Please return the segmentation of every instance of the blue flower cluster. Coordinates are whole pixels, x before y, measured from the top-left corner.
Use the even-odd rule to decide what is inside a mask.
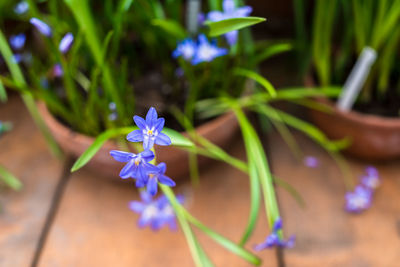
[[[166,163],[161,163],[155,166],[150,163],[155,157],[155,153],[151,150],[155,144],[165,146],[171,145],[171,140],[166,134],[162,133],[165,121],[164,118],[158,118],[155,108],[151,107],[148,112],[145,119],[138,116],[134,116],[134,121],[139,128],[139,129],[132,132],[127,135],[127,140],[131,142],[142,142],[144,150],[138,154],[127,152],[114,150],[110,151],[110,155],[116,160],[120,162],[127,162],[120,172],[120,177],[124,179],[131,178],[136,179],[136,187],[141,188],[146,187],[148,193],[152,196],[156,195],[158,190],[158,183],[159,183],[169,186],[175,186],[175,182],[170,178],[165,175],[166,169]]]
[[[295,237],[293,234],[287,241],[281,240],[278,233],[282,228],[282,222],[281,218],[277,218],[277,219],[274,224],[272,233],[269,235],[267,237],[263,243],[259,244],[254,247],[254,250],[259,251],[264,249],[271,248],[276,246],[284,248],[292,248],[294,245],[295,241]]]
[[[218,47],[215,40],[210,43],[204,34],[203,34],[198,37],[197,43],[189,38],[182,41],[173,52],[172,56],[175,58],[181,57],[187,61],[191,62],[192,65],[196,65],[203,62],[212,62],[215,58],[228,54],[228,49]]]
[[[140,214],[140,217],[138,221],[138,226],[143,227],[150,226],[154,230],[158,230],[164,226],[164,225],[168,225],[171,230],[177,230],[175,214],[172,207],[167,198],[163,195],[158,198],[154,200],[151,194],[145,191],[140,191],[141,201],[131,201],[129,204],[129,208],[136,213]],[[177,198],[178,202],[182,204],[184,200],[183,197],[178,195]]]
[[[144,150],[138,154],[127,152],[114,150],[110,151],[110,155],[116,160],[120,162],[127,162],[120,172],[120,177],[124,179],[133,177],[136,181],[136,187],[141,188],[146,187],[146,190],[140,190],[141,201],[130,201],[129,208],[133,211],[141,215],[138,223],[139,227],[150,226],[153,230],[157,230],[167,224],[171,230],[176,229],[176,219],[174,211],[168,199],[163,195],[156,199],[152,198],[157,194],[158,188],[158,183],[172,187],[175,186],[175,182],[170,178],[165,175],[166,171],[166,163],[161,163],[156,166],[150,163],[156,156],[152,150],[155,144],[165,146],[171,145],[171,140],[167,135],[162,132],[165,122],[164,118],[159,118],[155,108],[151,107],[148,112],[145,119],[135,115],[133,119],[139,129],[132,132],[127,135],[127,140],[131,142],[142,142]],[[183,196],[177,196],[177,201],[183,205]],[[114,110],[115,104],[110,102],[110,108]]]
[[[365,174],[361,176],[360,184],[356,186],[355,190],[352,192],[347,192],[345,196],[346,202],[345,208],[347,212],[354,213],[359,213],[367,209],[371,206],[372,202],[373,194],[375,190],[381,183],[377,169],[371,166],[366,168]]]

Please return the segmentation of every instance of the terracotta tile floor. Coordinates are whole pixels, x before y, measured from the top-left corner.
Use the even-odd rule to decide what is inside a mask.
[[[128,201],[138,198],[136,191],[128,185],[99,176],[85,169],[70,176],[66,169],[71,164],[68,160],[62,164],[49,154],[44,141],[18,98],[13,96],[6,105],[0,106],[0,119],[12,121],[15,127],[12,132],[0,138],[0,162],[20,177],[24,184],[22,192],[0,191],[0,266],[180,266],[194,266],[181,231],[174,232],[164,229],[157,233],[147,230],[139,230],[136,226],[137,216],[127,208]],[[352,216],[343,212],[345,190],[340,173],[332,160],[318,147],[301,135],[295,134],[305,155],[312,155],[321,159],[320,167],[313,169],[306,168],[301,162],[295,159],[279,136],[273,133],[268,136],[269,156],[274,174],[292,184],[302,196],[306,204],[302,209],[283,188],[278,188],[278,195],[286,233],[298,235],[296,247],[283,253],[283,265],[290,266],[400,266],[400,161],[377,165],[384,182],[376,195],[373,207],[363,214]],[[235,241],[239,239],[246,224],[249,207],[248,181],[246,175],[221,163],[216,162],[202,172],[200,186],[193,188],[187,183],[181,183],[176,190],[186,195],[189,200],[188,209],[206,224],[220,233]],[[200,240],[216,266],[250,266],[246,262],[232,255],[201,233],[197,232]],[[261,213],[254,235],[247,246],[248,250],[254,244],[263,240],[267,234],[265,215]],[[263,260],[263,266],[278,266],[278,254],[274,251],[265,251],[258,254]],[[239,136],[228,152],[244,159],[244,149]],[[351,171],[356,177],[361,174],[367,163],[350,159]]]

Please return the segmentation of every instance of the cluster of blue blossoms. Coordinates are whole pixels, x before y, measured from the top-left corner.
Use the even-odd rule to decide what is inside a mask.
[[[155,200],[152,199],[157,193],[159,183],[171,187],[175,186],[175,182],[172,179],[165,175],[166,171],[166,163],[161,163],[154,165],[150,163],[156,157],[152,150],[155,144],[163,146],[167,146],[171,144],[171,140],[167,135],[162,132],[165,122],[164,118],[159,118],[155,108],[151,107],[148,112],[145,119],[135,115],[133,119],[139,129],[132,132],[127,135],[127,140],[131,142],[142,142],[144,150],[138,154],[127,152],[114,150],[110,151],[110,155],[117,161],[127,163],[120,172],[120,177],[124,179],[131,178],[135,179],[137,188],[147,188],[141,191],[141,202],[136,201],[132,201],[129,206],[132,211],[141,214],[138,224],[142,227],[150,225],[153,230],[157,230],[164,225],[168,225],[172,229],[176,229],[175,215],[171,205],[164,195]],[[183,204],[183,197],[179,195],[178,201]]]
[[[172,55],[175,58],[181,57],[193,65],[196,65],[203,62],[211,62],[216,58],[228,54],[228,49],[218,47],[215,39],[209,42],[205,35],[202,34],[198,36],[197,41],[190,38],[188,38],[179,43]],[[223,11],[212,11],[208,13],[206,17],[208,21],[212,21],[214,22],[232,18],[245,17],[249,15],[252,11],[251,6],[245,6],[236,8],[233,0],[223,0]],[[229,45],[233,45],[236,44],[238,37],[238,30],[225,33],[225,37]]]
[[[347,192],[345,196],[346,204],[345,208],[347,212],[354,213],[359,213],[367,209],[371,206],[374,192],[380,184],[381,182],[377,169],[371,166],[370,166],[365,169],[365,174],[361,176],[360,180],[360,184],[356,186],[355,190],[352,192]]]

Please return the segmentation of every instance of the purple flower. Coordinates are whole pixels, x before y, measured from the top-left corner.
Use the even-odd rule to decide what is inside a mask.
[[[380,179],[379,174],[376,168],[370,166],[366,168],[366,175],[362,176],[361,179],[361,184],[367,188],[371,189],[372,190],[376,189],[380,184],[381,183]]]
[[[249,6],[245,6],[237,8],[235,8],[235,4],[233,0],[224,0],[223,3],[223,12],[219,11],[212,11],[208,13],[207,18],[210,21],[219,21],[227,19],[243,17],[246,17],[252,12],[252,8]],[[231,45],[235,44],[237,41],[238,35],[238,31],[237,30],[233,31],[232,31],[225,34],[225,38],[226,38],[228,43]]]
[[[154,144],[166,146],[171,144],[171,139],[165,134],[161,132],[164,126],[165,121],[164,118],[158,118],[157,112],[156,112],[155,108],[151,107],[148,112],[146,116],[146,120],[138,116],[133,117],[135,123],[140,129],[134,131],[128,134],[127,140],[131,142],[143,142],[144,149],[151,149]]]
[[[10,44],[13,49],[18,50],[22,48],[23,48],[24,44],[25,44],[26,38],[25,34],[21,33],[20,34],[14,35],[12,35],[9,39]]]
[[[154,196],[157,194],[158,186],[158,182],[165,185],[172,187],[176,185],[174,181],[172,179],[165,175],[166,169],[166,165],[165,163],[161,163],[157,165],[157,169],[158,170],[149,172],[147,178],[147,191],[150,195]]]
[[[176,223],[175,214],[173,209],[168,200],[164,195],[155,200],[153,200],[151,195],[145,191],[140,191],[141,201],[131,201],[129,204],[129,208],[136,213],[141,215],[138,222],[138,226],[141,227],[150,226],[154,230],[158,230],[165,225],[169,225],[170,229],[175,230],[176,228]],[[183,203],[183,196],[177,196],[178,202]]]
[[[197,49],[197,45],[196,44],[192,39],[188,38],[182,41],[183,42],[178,43],[177,47],[173,52],[172,56],[174,57],[172,58],[177,58],[181,56],[186,60],[189,61],[193,58]]]
[[[64,76],[63,75],[63,69],[61,65],[59,64],[55,64],[53,67],[51,72],[52,76],[56,78]]]
[[[20,15],[28,11],[29,7],[29,5],[26,1],[22,1],[18,3],[14,8],[14,12],[19,15]]]
[[[305,166],[312,168],[314,168],[318,167],[319,163],[319,160],[316,158],[312,156],[308,156],[304,158],[304,162]]]
[[[13,62],[19,64],[23,59],[23,55],[19,54],[14,54],[12,60]]]
[[[39,32],[45,36],[50,37],[51,37],[52,33],[52,31],[50,27],[45,23],[37,18],[31,18],[30,21],[31,24],[36,27],[36,28]]]
[[[113,112],[108,115],[108,119],[111,121],[113,121],[117,120],[118,116],[119,115],[115,112]]]
[[[346,201],[346,205],[345,209],[349,212],[354,213],[359,213],[367,209],[371,206],[372,200],[372,192],[371,190],[360,185],[359,185],[355,188],[354,192],[347,192],[345,196]]]
[[[147,173],[158,170],[157,167],[149,163],[149,161],[153,160],[155,156],[153,152],[149,150],[146,150],[140,153],[136,154],[122,151],[112,150],[109,154],[116,160],[120,162],[127,162],[127,163],[120,172],[120,177],[124,179],[129,178],[133,178],[137,179],[136,184],[137,187],[143,187],[147,178]]]
[[[272,233],[269,235],[267,237],[263,243],[259,244],[254,247],[254,250],[259,251],[267,248],[271,248],[275,246],[278,246],[284,248],[292,248],[294,245],[295,241],[295,237],[293,234],[287,241],[281,240],[278,233],[282,228],[282,222],[280,218],[278,218],[275,222],[274,224]]]
[[[72,33],[67,33],[62,39],[60,42],[59,47],[59,51],[64,54],[68,52],[70,48],[71,47],[74,40],[74,37]]]
[[[205,35],[203,34],[198,37],[198,44],[196,52],[192,61],[193,66],[202,62],[209,62],[213,60],[218,57],[228,54],[228,50],[224,48],[220,48],[214,43],[216,42],[209,43]]]

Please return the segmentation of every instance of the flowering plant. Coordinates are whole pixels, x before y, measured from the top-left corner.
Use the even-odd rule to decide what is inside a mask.
[[[190,1],[185,7],[180,0],[164,3],[155,0],[119,1],[102,5],[88,0],[45,1],[37,6],[34,1],[21,1],[13,6],[14,15],[24,22],[17,32],[7,32],[8,38],[3,34],[0,51],[12,75],[1,74],[0,83],[8,87],[43,100],[50,111],[61,121],[74,130],[90,136],[97,136],[106,130],[126,125],[134,113],[143,114],[147,106],[156,105],[160,113],[172,119],[170,110],[172,106],[179,108],[195,123],[199,122],[194,106],[198,100],[226,95],[237,97],[244,93],[246,78],[235,74],[233,70],[238,67],[254,70],[259,62],[279,52],[290,50],[290,44],[277,50],[270,44],[252,42],[249,26],[262,22],[264,18],[250,17],[251,7],[240,5],[241,1],[227,0],[210,1],[206,4],[199,1]],[[22,78],[10,69],[18,67],[26,77]],[[172,120],[172,128],[181,129],[178,124]]]

